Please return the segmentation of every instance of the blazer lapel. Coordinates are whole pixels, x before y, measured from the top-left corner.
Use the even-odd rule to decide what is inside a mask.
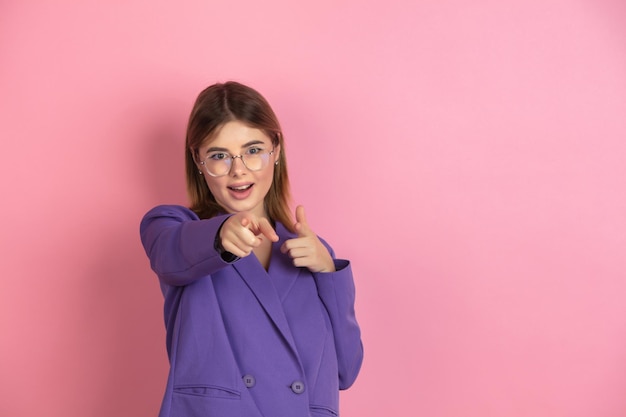
[[[277,291],[268,274],[258,260],[254,256],[250,255],[235,262],[233,266],[237,271],[250,289],[255,295],[261,305],[278,329],[286,341],[293,351],[296,357],[298,356],[294,341],[279,297]],[[280,254],[281,241],[274,243],[272,250],[272,258],[277,245]],[[270,263],[270,270],[272,270],[272,265],[275,259],[272,259]],[[291,268],[296,270],[297,275],[297,268]]]
[[[272,255],[269,270],[270,279],[274,284],[279,297],[282,303],[288,294],[291,288],[300,274],[301,269],[294,267],[293,263],[290,257],[282,253],[280,249],[284,242],[297,236],[288,231],[282,224],[277,223],[276,227],[276,231],[279,236],[280,240],[272,245]]]

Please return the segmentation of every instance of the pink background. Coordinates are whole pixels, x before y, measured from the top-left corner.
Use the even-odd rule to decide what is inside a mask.
[[[626,9],[622,0],[344,1],[139,1],[4,0],[0,4],[0,116],[2,204],[0,318],[0,416],[154,416],[158,411],[167,371],[160,291],[139,242],[138,224],[143,213],[158,203],[186,203],[183,180],[183,137],[188,113],[198,92],[212,82],[236,79],[258,88],[272,103],[284,126],[296,202],[304,204],[314,229],[331,242],[340,256],[352,259],[358,287],[358,309],[367,355],[356,386],[341,395],[343,416],[510,417],[626,417]]]

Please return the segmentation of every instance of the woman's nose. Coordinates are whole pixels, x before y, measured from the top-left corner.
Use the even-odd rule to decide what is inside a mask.
[[[242,172],[247,169],[243,161],[243,159],[241,155],[237,155],[239,156],[233,156],[232,159],[231,168],[230,170],[231,174],[238,174]]]

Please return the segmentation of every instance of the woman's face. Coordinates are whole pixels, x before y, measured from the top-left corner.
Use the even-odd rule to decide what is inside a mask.
[[[280,149],[279,144],[274,148],[271,140],[263,131],[249,126],[239,121],[231,121],[222,126],[213,138],[199,148],[197,166],[203,174],[208,187],[218,204],[229,213],[248,211],[260,217],[267,217],[264,205],[264,199],[272,184],[275,162],[278,161]],[[252,160],[260,155],[268,153],[273,149],[273,153],[267,156],[267,164],[257,171],[252,171],[245,166],[240,155],[251,158],[249,164],[254,169]],[[212,176],[206,171],[213,165],[222,164],[230,158],[230,169],[222,176]],[[206,161],[206,165],[201,164],[200,161]],[[238,156],[232,160],[231,156]]]

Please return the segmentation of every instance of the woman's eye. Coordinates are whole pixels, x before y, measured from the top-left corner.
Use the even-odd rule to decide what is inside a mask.
[[[226,159],[228,158],[228,154],[224,153],[217,153],[209,155],[211,156],[208,157],[213,160],[221,160]]]
[[[262,149],[258,147],[254,147],[249,149],[248,148],[247,154],[252,155],[254,155],[259,153],[263,150]]]

